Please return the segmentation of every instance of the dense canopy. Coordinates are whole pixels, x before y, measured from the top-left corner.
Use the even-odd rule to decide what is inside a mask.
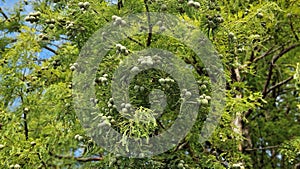
[[[22,0],[11,6],[0,6],[0,168],[224,168],[300,168],[300,26],[300,0],[222,0],[125,0],[112,1],[96,0]],[[81,52],[87,49],[86,45],[98,30],[110,24],[124,31],[131,22],[127,15],[144,12],[155,12],[171,14],[190,25],[191,31],[183,31],[166,24],[171,19],[154,22],[149,14],[139,20],[145,25],[138,28],[140,33],[132,36],[126,36],[120,41],[111,45],[97,69],[94,82],[81,80],[82,84],[95,87],[95,97],[91,97],[88,104],[98,108],[94,116],[80,116],[74,100],[78,95],[75,90],[74,75],[86,71],[81,67],[84,62],[78,62]],[[89,121],[92,117],[98,120],[100,128],[108,126],[121,133],[123,141],[129,138],[149,138],[162,133],[174,124],[182,107],[179,103],[186,101],[185,98],[196,96],[199,107],[196,112],[198,116],[186,135],[165,152],[149,157],[143,157],[147,152],[140,152],[139,158],[121,156],[100,145],[87,132],[88,125],[83,125],[83,121]],[[176,77],[184,82],[186,67],[168,64],[166,68],[174,68],[178,76],[157,69],[149,69],[135,75],[129,85],[129,104],[118,105],[112,96],[112,92],[119,92],[118,97],[123,90],[111,90],[115,70],[126,63],[139,62],[129,57],[140,54],[138,52],[150,48],[164,49],[171,53],[191,70],[196,86],[194,92],[181,89]],[[191,48],[180,40],[160,34],[169,31],[185,35],[195,31],[202,31],[205,40],[212,44],[215,50],[214,56],[221,61],[226,85],[224,89],[224,108],[216,128],[207,140],[200,142],[202,128],[214,99],[212,94],[215,90],[210,74],[216,72],[213,67],[208,69],[205,60],[201,60]],[[154,110],[150,109],[149,103],[154,92],[161,92],[167,102],[160,101],[156,108],[166,107],[160,116],[156,115]],[[118,107],[125,115],[132,106],[136,108],[135,121],[126,119],[119,114]],[[120,34],[111,34],[112,30],[101,34],[103,41]],[[153,65],[151,58],[146,58],[139,63],[147,65]],[[132,66],[131,72],[138,72],[140,68]],[[126,76],[119,71],[120,77]],[[159,62],[162,55],[156,58]],[[140,120],[147,118],[146,123]]]

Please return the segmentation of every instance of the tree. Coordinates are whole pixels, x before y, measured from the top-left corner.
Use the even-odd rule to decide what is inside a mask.
[[[112,2],[91,0],[84,2],[77,0],[44,0],[28,2],[24,0],[16,5],[14,9],[1,9],[0,72],[0,167],[5,168],[156,168],[295,168],[300,167],[299,96],[299,55],[300,1],[236,1],[232,0],[222,1],[207,0],[199,2],[179,0],[175,1],[163,1],[145,0]],[[154,112],[150,108],[148,95],[152,95],[155,88],[166,93],[166,108],[160,117],[148,123],[126,120],[118,115],[116,100],[111,99],[111,82],[114,70],[129,57],[149,47],[163,49],[175,53],[177,57],[190,67],[197,84],[200,105],[197,120],[187,135],[170,150],[150,158],[131,158],[119,156],[98,145],[86,132],[82,119],[91,117],[80,117],[75,111],[79,109],[72,99],[77,96],[73,89],[79,84],[74,84],[74,75],[85,70],[81,70],[82,62],[77,62],[80,54],[86,49],[85,45],[95,32],[109,23],[127,24],[126,15],[141,12],[166,12],[183,19],[192,26],[191,30],[201,30],[213,45],[222,61],[226,77],[226,104],[217,128],[208,140],[199,143],[202,128],[211,104],[212,82],[203,60],[198,59],[193,51],[180,41],[153,33],[154,31],[163,32],[173,28],[158,22],[156,27],[149,24],[149,18],[140,21],[146,23],[145,27],[140,27],[142,34],[127,37],[117,44],[113,44],[97,70],[97,76],[93,84],[86,85],[96,85],[96,97],[91,97],[88,104],[98,107],[100,111],[95,117],[124,134],[125,139],[129,137],[145,138],[162,133],[174,123],[180,110],[179,102],[190,94],[181,95],[181,90],[169,74],[152,69],[136,75],[129,86],[130,104],[120,106],[123,113],[132,106],[137,108],[139,118],[153,119]],[[24,11],[26,5],[30,5],[34,11]],[[110,34],[103,34],[103,38],[115,36]],[[50,52],[51,56],[43,56],[46,52]],[[184,74],[185,69],[181,68],[179,72]]]

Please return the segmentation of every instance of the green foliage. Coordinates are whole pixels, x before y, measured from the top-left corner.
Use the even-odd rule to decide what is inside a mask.
[[[300,128],[299,120],[300,50],[299,36],[300,24],[300,2],[296,0],[258,1],[237,1],[233,0],[217,1],[208,0],[191,3],[185,0],[172,1],[136,0],[121,1],[117,4],[96,0],[85,2],[78,0],[44,0],[28,2],[24,0],[9,12],[1,8],[0,29],[0,168],[235,168],[290,168],[300,166],[299,146]],[[81,68],[75,62],[82,48],[89,38],[100,28],[115,21],[112,16],[121,16],[148,11],[153,12],[167,12],[182,18],[196,29],[203,31],[213,44],[222,60],[226,77],[226,107],[217,128],[208,140],[203,143],[199,142],[203,123],[210,108],[212,91],[209,77],[201,60],[195,57],[195,53],[184,44],[178,40],[156,34],[152,36],[150,47],[164,49],[173,53],[191,67],[198,86],[200,107],[196,123],[186,137],[172,149],[164,153],[148,158],[124,158],[108,152],[98,145],[87,135],[74,111],[72,75]],[[147,48],[148,34],[141,34],[126,39],[119,43],[126,47],[127,52],[117,53],[115,47],[109,51],[98,69],[95,84],[86,84],[96,86],[96,97],[90,100],[102,110],[95,117],[123,134],[123,141],[130,137],[145,138],[162,132],[173,124],[178,114],[182,99],[178,86],[171,81],[173,77],[166,73],[153,70],[145,71],[137,75],[130,84],[130,106],[138,107],[133,120],[122,118],[116,109],[110,95],[112,74],[127,57],[127,55]],[[156,112],[150,109],[148,95],[155,89],[160,89],[165,94],[168,101],[162,116],[156,120]],[[23,11],[25,5],[30,5],[34,11]],[[163,31],[167,27],[155,26],[154,30]],[[46,52],[50,52],[52,56],[43,56]],[[149,28],[141,28],[141,32],[145,31]],[[236,124],[242,125],[239,131]]]

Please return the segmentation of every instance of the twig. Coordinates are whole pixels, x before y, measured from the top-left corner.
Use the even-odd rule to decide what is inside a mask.
[[[56,48],[60,48],[61,47],[56,44],[52,43],[49,44],[56,47]]]
[[[82,157],[66,156],[54,154],[50,151],[49,150],[49,155],[53,156],[59,159],[73,159],[80,162],[85,162],[94,161],[98,161],[103,160],[103,157],[85,157],[87,158]]]
[[[42,160],[40,153],[37,153],[39,159],[42,163],[42,164],[46,169],[47,167],[47,166],[45,162],[43,161],[45,160]]]
[[[246,151],[252,151],[261,150],[265,150],[279,148],[280,146],[281,145],[277,145],[275,146],[270,146],[257,148],[248,149],[250,148],[246,149],[244,150]]]

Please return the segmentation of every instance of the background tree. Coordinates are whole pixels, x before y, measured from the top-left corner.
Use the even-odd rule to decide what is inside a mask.
[[[0,46],[0,168],[154,168],[296,168],[300,166],[299,98],[299,74],[299,60],[300,4],[299,0],[245,1],[228,0],[224,1],[207,0],[199,2],[181,0],[175,1],[144,0],[111,2],[91,0],[84,2],[77,0],[51,0],[29,1],[23,0],[10,9],[0,8],[1,15],[0,22],[1,37]],[[113,15],[119,16],[146,11],[155,12],[168,12],[188,21],[206,34],[220,54],[226,72],[227,90],[226,107],[217,129],[209,140],[202,144],[198,140],[205,115],[208,111],[210,90],[210,80],[201,61],[196,59],[191,50],[174,40],[153,36],[149,42],[149,34],[129,38],[120,43],[133,53],[148,47],[158,47],[171,51],[194,68],[194,75],[199,83],[199,90],[206,96],[199,111],[200,117],[190,132],[177,146],[165,153],[149,158],[140,159],[120,157],[105,151],[86,135],[74,111],[72,99],[72,72],[78,68],[75,62],[83,46],[93,33],[106,24],[113,21]],[[97,97],[91,100],[103,109],[102,116],[108,123],[122,131],[126,130],[126,126],[117,116],[117,112],[109,111],[109,87],[97,86]],[[99,66],[99,78],[107,72],[108,78],[121,60],[126,58],[125,54],[119,55],[113,48],[109,53],[106,62]],[[165,115],[155,123],[153,130],[159,133],[164,129],[158,124],[168,127],[164,119],[174,120],[179,107],[164,111]],[[147,89],[151,88],[152,83],[146,82],[149,76],[137,76],[135,83]],[[132,92],[133,96],[139,96],[134,105],[147,107],[147,101],[140,92]],[[150,72],[150,77],[167,78],[156,72]],[[137,133],[148,134],[147,131],[137,128]],[[32,11],[25,11],[25,5],[32,6]],[[180,97],[180,93],[174,88],[175,93],[169,93]],[[45,52],[52,53],[45,57]],[[170,46],[171,41],[174,46]]]

